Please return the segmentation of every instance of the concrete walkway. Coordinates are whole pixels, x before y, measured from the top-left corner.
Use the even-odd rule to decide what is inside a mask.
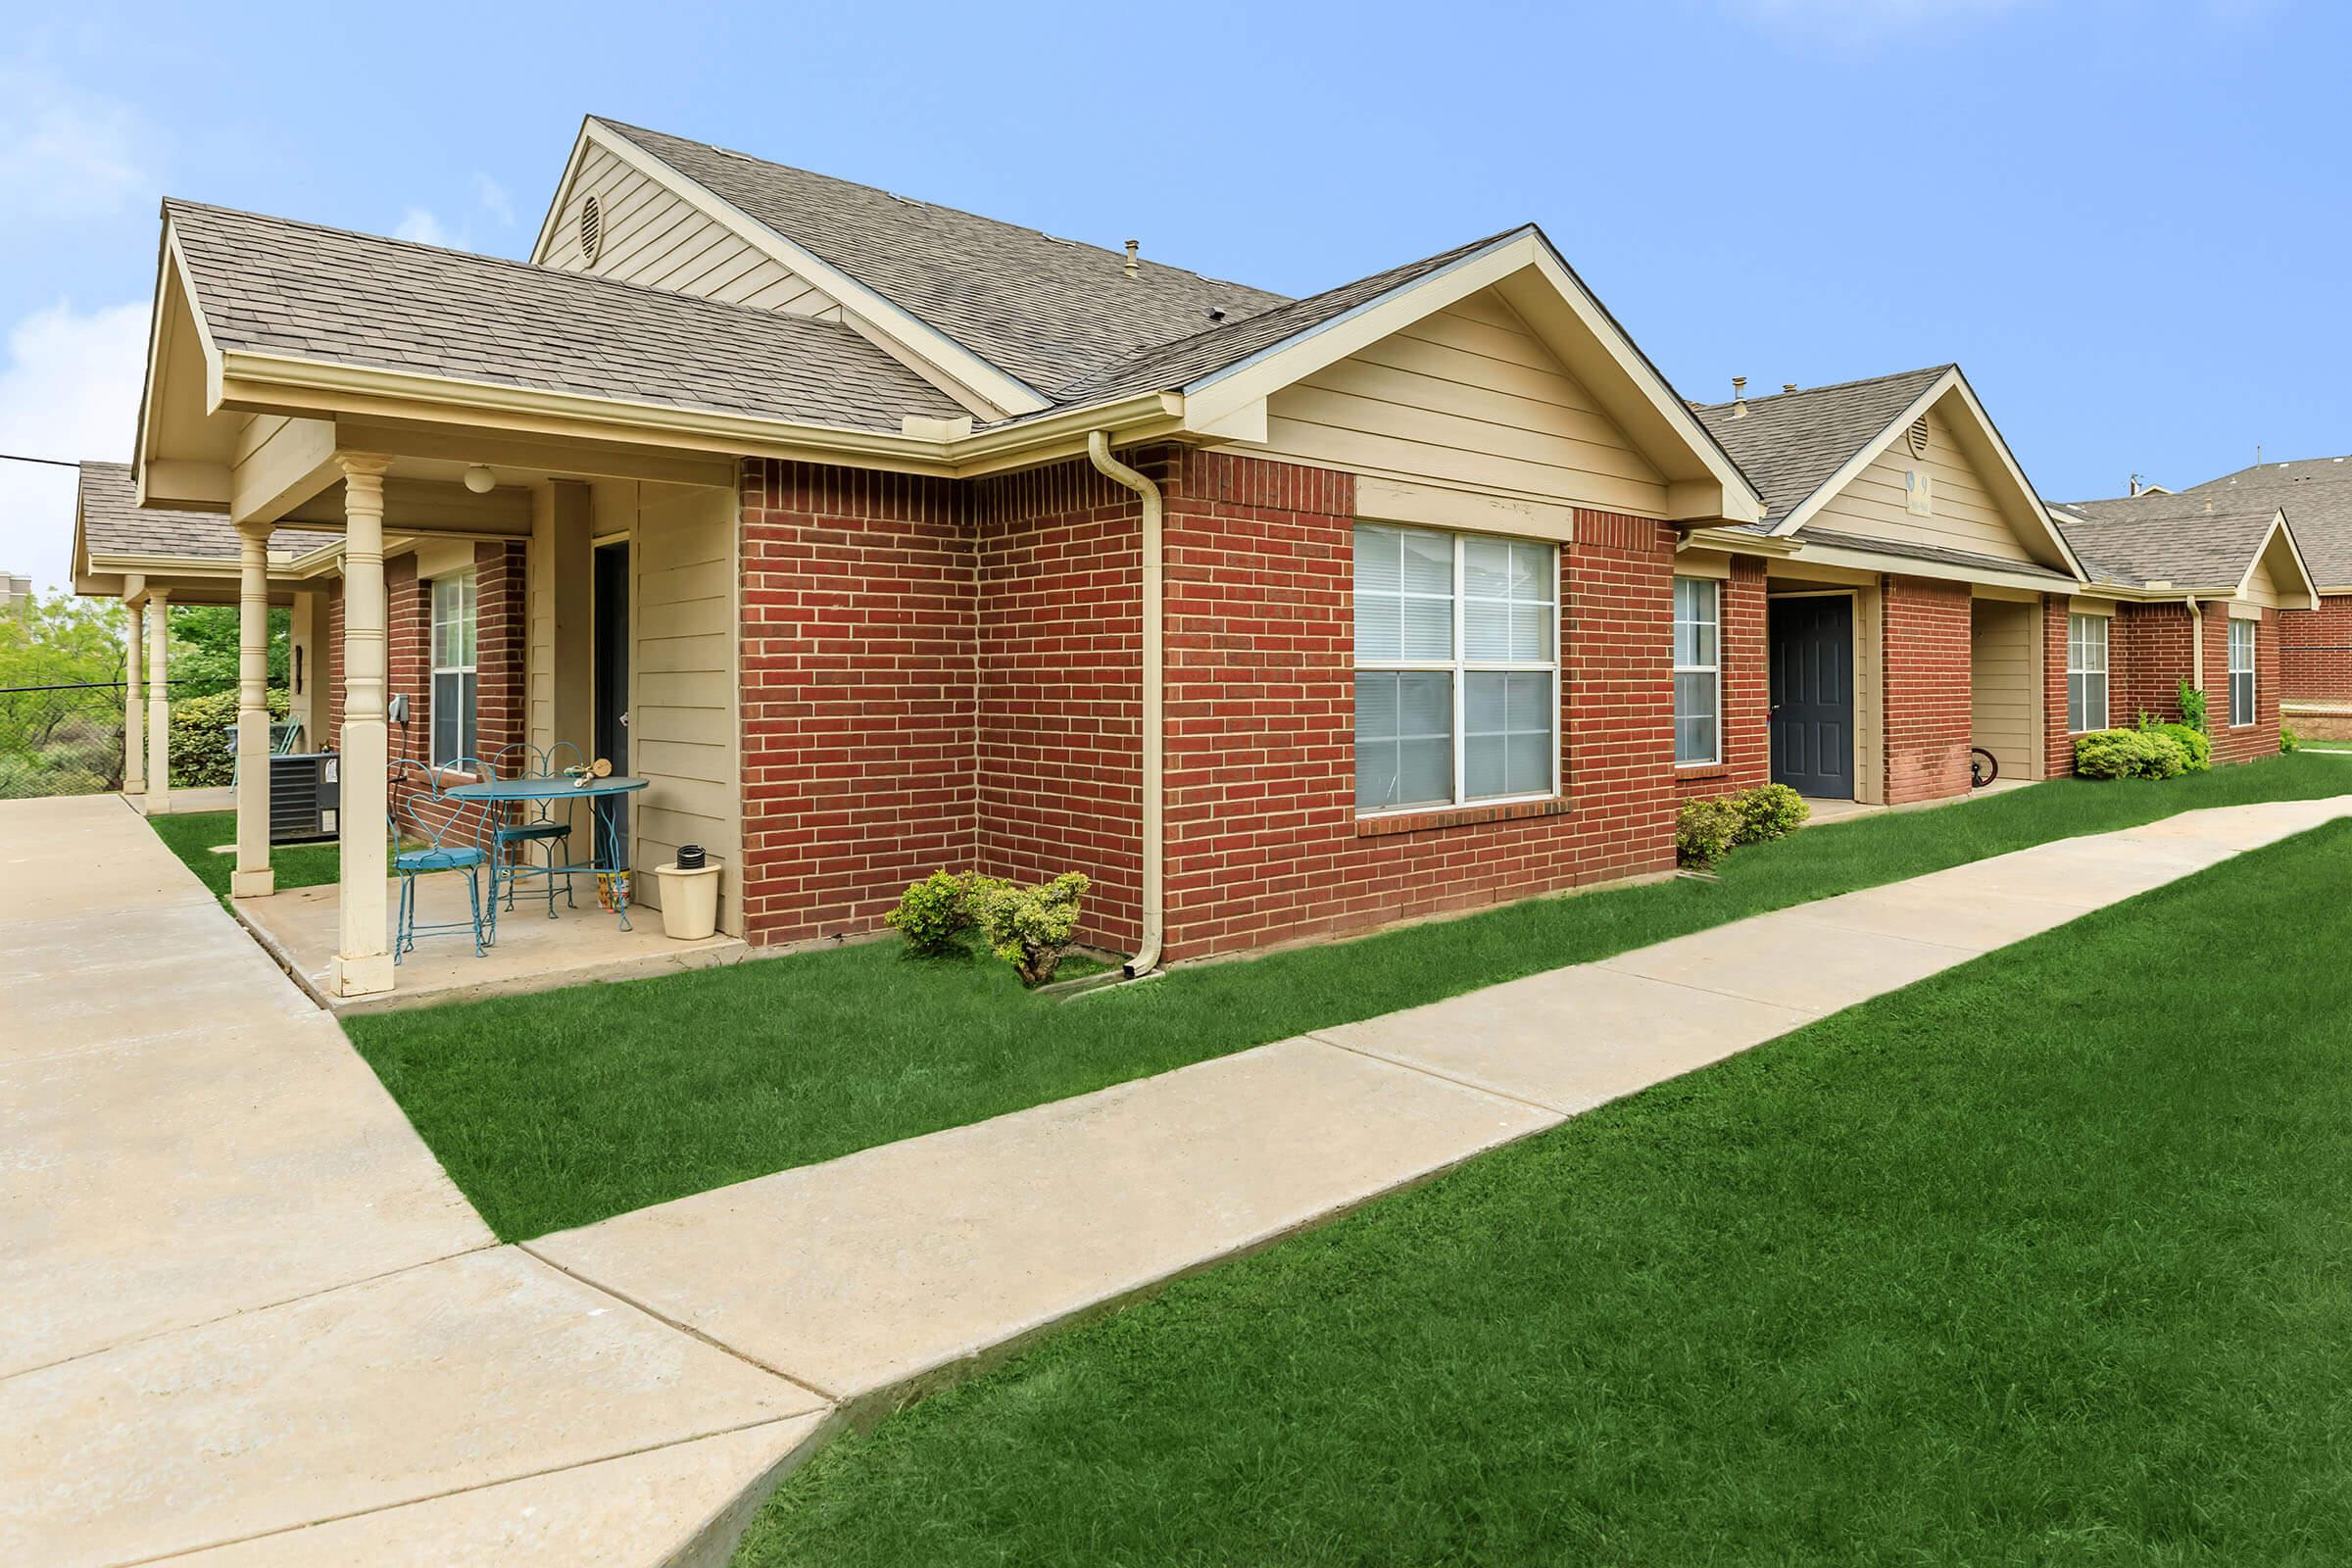
[[[2058,843],[1708,931],[995,1119],[721,1189],[512,1248],[491,1248],[368,1077],[326,1064],[332,1025],[290,1006],[261,1023],[135,1034],[102,999],[214,985],[208,966],[232,961],[183,889],[159,903],[153,858],[124,854],[86,907],[95,926],[129,923],[115,981],[84,986],[70,973],[76,945],[0,924],[0,961],[55,1017],[44,1054],[0,1053],[0,1115],[32,1131],[6,1192],[9,1215],[73,1203],[0,1273],[0,1322],[48,1325],[0,1385],[0,1562],[120,1563],[235,1542],[180,1560],[222,1568],[291,1563],[715,1562],[774,1480],[832,1431],[827,1408],[867,1413],[1010,1351],[1038,1333],[1289,1233],[1580,1112],[2352,809],[2349,797],[2191,812],[2148,827]],[[66,877],[129,814],[48,819],[0,806],[0,873]],[[54,1094],[16,1077],[40,1062],[104,1057],[121,1099],[50,1114]],[[210,1059],[304,1074],[302,1106],[234,1092],[202,1100]],[[293,1121],[314,1122],[318,1148],[266,1179],[237,1177]],[[86,1236],[138,1223],[142,1203],[180,1215],[92,1263]],[[126,1127],[159,1146],[126,1181],[107,1172]],[[222,1209],[165,1192],[180,1168],[231,1194]],[[175,941],[202,949],[194,963],[138,971]],[[204,995],[253,1000],[263,981],[245,971]]]

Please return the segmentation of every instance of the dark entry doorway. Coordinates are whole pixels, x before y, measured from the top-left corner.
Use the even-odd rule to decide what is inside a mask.
[[[594,554],[593,610],[593,755],[609,759],[616,775],[630,772],[629,741],[630,545],[626,540],[596,547]],[[615,831],[624,862],[631,851],[628,796],[619,796],[612,807]]]
[[[1854,795],[1853,599],[1839,594],[1774,597],[1769,604],[1771,773],[1774,780],[1815,799],[1852,799]]]

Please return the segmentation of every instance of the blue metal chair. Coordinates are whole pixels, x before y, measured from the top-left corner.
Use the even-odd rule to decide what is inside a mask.
[[[556,816],[553,802],[514,803],[518,814],[494,818],[493,835],[491,926],[494,936],[502,888],[507,910],[514,909],[518,879],[525,874],[542,877],[549,918],[556,918],[556,878],[562,876],[566,907],[576,908],[570,872],[558,869],[571,860],[567,838],[571,827],[568,816]],[[572,743],[560,741],[543,750],[524,742],[514,743],[491,755],[489,778],[553,777],[563,765],[565,753],[575,766],[583,758]],[[532,845],[540,846],[545,857],[544,866],[531,866],[528,859]]]
[[[470,765],[463,762],[439,769],[406,758],[392,764],[387,817],[392,839],[392,868],[401,881],[393,952],[396,965],[420,936],[471,933],[476,956],[484,956],[488,947],[479,874],[490,856],[477,843],[444,842],[460,833],[460,815],[471,808],[463,803],[451,805],[443,794],[444,774]],[[467,880],[470,920],[419,923],[416,917],[416,878],[445,871],[461,871]]]

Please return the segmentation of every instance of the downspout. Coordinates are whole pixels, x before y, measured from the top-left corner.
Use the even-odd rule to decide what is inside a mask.
[[[1142,735],[1142,941],[1138,952],[1123,964],[1124,973],[1131,978],[1148,974],[1159,965],[1164,934],[1163,502],[1160,490],[1148,476],[1112,458],[1107,431],[1097,429],[1087,433],[1088,458],[1097,470],[1141,498]]]
[[[2204,642],[2203,619],[2199,601],[2193,594],[2183,599],[2191,620],[2192,642],[2192,662],[2190,678],[2187,683],[2190,688],[2200,693],[2204,693]]]

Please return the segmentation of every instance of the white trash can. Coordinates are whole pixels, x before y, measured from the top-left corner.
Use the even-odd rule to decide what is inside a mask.
[[[721,863],[708,860],[701,867],[682,867],[672,862],[654,868],[660,889],[661,909],[665,936],[679,940],[701,940],[714,935]]]

